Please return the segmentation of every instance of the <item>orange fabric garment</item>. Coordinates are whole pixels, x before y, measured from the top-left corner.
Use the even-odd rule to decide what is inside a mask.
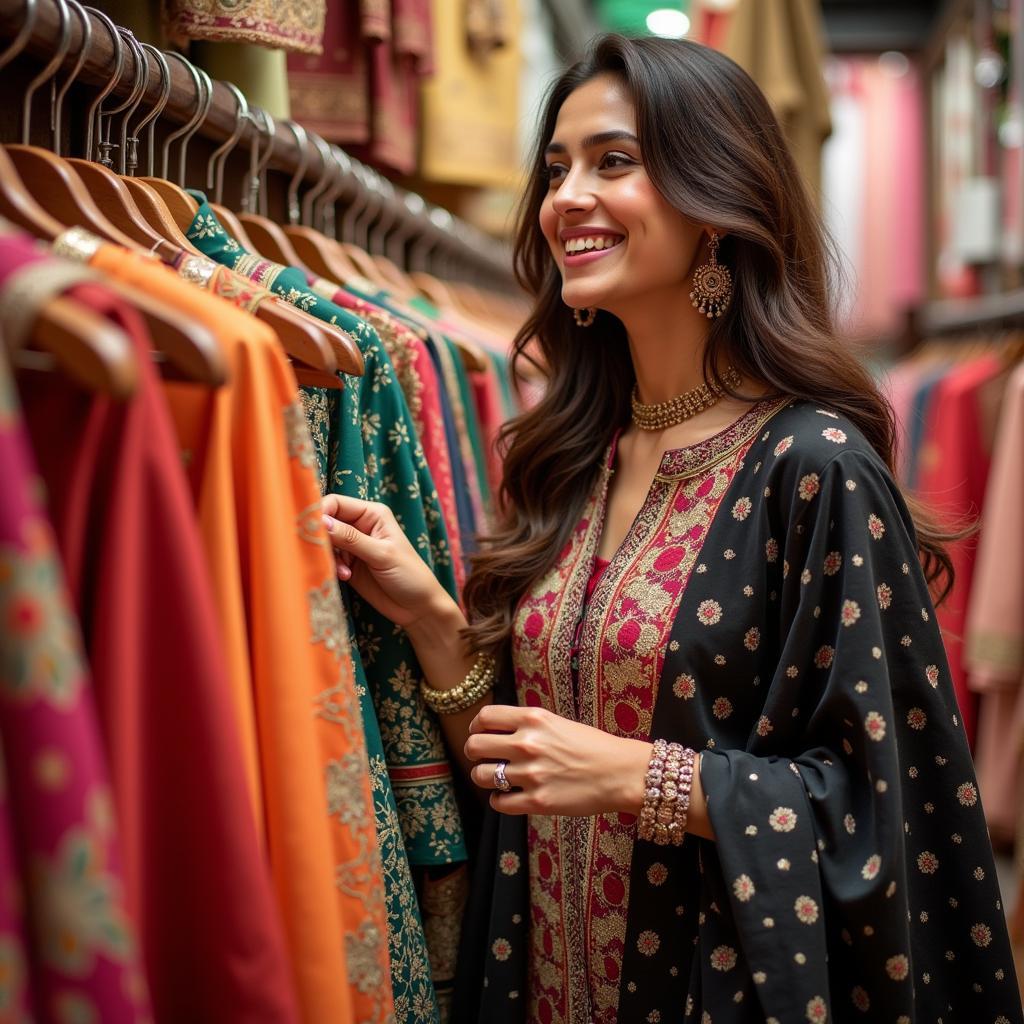
[[[292,373],[270,329],[255,323],[258,332],[274,340],[264,355],[271,362],[275,381],[286,375],[287,381],[279,390],[278,402],[294,397],[282,408],[303,539],[312,542],[284,551],[301,567],[307,590],[293,599],[296,606],[308,604],[321,687],[313,686],[320,773],[326,780],[334,859],[334,871],[348,955],[347,966],[355,1019],[363,1024],[391,1021],[394,1010],[387,945],[388,934],[381,859],[376,834],[366,746],[346,623],[335,577],[333,560],[319,514],[320,493],[313,446]],[[188,257],[177,273],[241,310],[253,312],[263,300],[281,301],[272,293],[205,257]],[[250,445],[247,433],[241,431],[223,444],[221,476],[232,477],[231,462]],[[238,415],[208,421],[202,416],[190,416],[182,430],[239,427]],[[220,501],[226,500],[214,471],[209,458],[202,460],[211,490]],[[241,419],[259,413],[264,399],[257,395]],[[287,686],[288,661],[280,682]],[[196,481],[197,495],[205,488]],[[246,326],[254,322],[243,316]]]
[[[161,299],[212,329],[225,350],[231,383],[215,391],[182,383],[164,385],[186,460],[218,603],[236,631],[240,606],[249,652],[251,697],[237,693],[240,717],[258,754],[265,837],[304,1022],[355,1021],[352,987],[346,973],[346,928],[331,831],[352,832],[338,805],[350,797],[357,809],[367,769],[358,737],[332,723],[329,729],[347,737],[349,790],[340,801],[322,753],[325,716],[343,717],[355,695],[341,615],[322,595],[337,592],[319,514],[319,493],[301,433],[294,426],[304,423],[294,378],[271,329],[177,278],[173,272],[143,257],[104,244],[91,259],[92,265]],[[371,914],[360,916],[373,929]],[[371,860],[364,842],[361,855]]]

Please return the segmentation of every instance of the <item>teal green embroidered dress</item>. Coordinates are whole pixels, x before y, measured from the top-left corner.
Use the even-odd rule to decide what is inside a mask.
[[[422,673],[407,635],[347,588],[342,588],[359,654],[354,658],[371,766],[376,818],[387,892],[393,983],[397,1020],[430,1022],[440,1019],[430,969],[439,980],[452,977],[442,952],[457,945],[459,915],[450,911],[426,923],[431,938],[429,963],[423,925],[409,865],[432,867],[460,864],[467,856],[448,758],[436,718],[425,708],[418,690]],[[392,364],[375,330],[360,318],[311,291],[302,270],[281,266],[249,253],[223,230],[201,193],[193,193],[201,204],[187,236],[205,255],[233,269],[322,320],[348,332],[357,342],[364,359],[364,377],[345,376],[343,392],[304,387],[302,397],[318,457],[322,490],[387,503],[425,561],[454,597],[455,582],[444,522],[433,482]]]

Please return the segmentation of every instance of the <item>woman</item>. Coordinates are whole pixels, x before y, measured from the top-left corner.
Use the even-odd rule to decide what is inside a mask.
[[[545,398],[506,432],[503,521],[476,561],[465,591],[466,616],[445,596],[385,508],[344,498],[324,499],[341,578],[409,632],[428,678],[425,699],[440,712],[450,746],[497,812],[484,841],[494,860],[465,929],[463,967],[482,979],[461,989],[462,1017],[481,1020],[590,1021],[1020,1021],[1021,1012],[989,842],[928,591],[949,569],[939,533],[909,507],[892,478],[894,423],[868,372],[837,342],[830,317],[826,242],[777,123],[756,85],[728,58],[693,43],[610,36],[560,78],[551,92],[517,240],[517,268],[537,304],[515,347],[536,339],[550,378]],[[493,703],[490,656],[515,689],[507,704]]]

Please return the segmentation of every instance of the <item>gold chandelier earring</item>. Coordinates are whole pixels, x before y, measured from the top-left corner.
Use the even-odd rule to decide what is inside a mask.
[[[596,307],[588,307],[584,310],[576,308],[573,311],[574,319],[577,326],[586,328],[593,324],[596,317]]]
[[[732,296],[732,278],[729,269],[716,261],[720,240],[717,232],[712,232],[709,244],[710,260],[698,267],[694,273],[692,289],[689,296],[693,306],[710,319],[719,317],[728,306]]]

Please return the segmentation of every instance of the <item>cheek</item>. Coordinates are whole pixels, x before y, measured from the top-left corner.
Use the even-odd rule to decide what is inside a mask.
[[[541,231],[553,252],[559,248],[560,244],[557,237],[558,227],[558,216],[553,206],[550,195],[544,199],[539,215],[539,224]]]

